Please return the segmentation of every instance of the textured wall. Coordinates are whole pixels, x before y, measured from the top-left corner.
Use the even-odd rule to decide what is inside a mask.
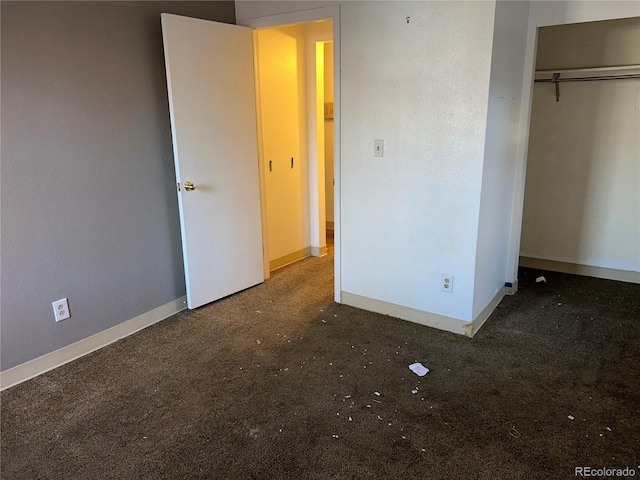
[[[517,157],[519,120],[521,112],[521,101],[529,8],[529,1],[499,1],[496,7],[492,54],[489,102],[482,182],[482,188],[476,257],[476,268],[473,317],[477,316],[498,292],[504,288],[507,271],[508,248],[510,237],[511,217],[514,199],[514,189],[513,182]]]
[[[233,2],[144,2],[1,2],[2,164],[1,169],[2,239],[1,369],[6,369],[65,346],[176,299],[185,293],[160,22],[161,11],[232,23],[235,19]],[[51,302],[68,296],[72,318],[55,324]]]
[[[493,2],[348,2],[342,5],[342,126],[341,167],[342,211],[341,224],[343,291],[462,320],[471,320],[477,229],[488,97],[494,10]],[[441,273],[454,274],[455,281],[453,294],[440,292]],[[373,139],[384,139],[384,158],[373,158]]]

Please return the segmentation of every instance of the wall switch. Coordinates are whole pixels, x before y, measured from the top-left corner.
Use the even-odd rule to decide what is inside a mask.
[[[453,289],[453,281],[454,279],[453,275],[449,274],[442,274],[441,283],[441,291],[448,293],[452,293]]]
[[[70,318],[70,315],[68,306],[68,302],[67,297],[59,300],[52,303],[54,312],[55,320],[57,322]]]
[[[385,142],[381,139],[378,139],[374,140],[374,157],[383,157],[384,143]]]

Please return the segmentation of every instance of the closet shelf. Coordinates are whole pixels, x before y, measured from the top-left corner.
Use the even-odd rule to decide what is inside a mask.
[[[620,73],[629,71],[640,70],[640,64],[636,65],[611,66],[597,67],[565,69],[543,70],[536,70],[536,75],[540,74],[543,75],[545,74],[550,75],[556,73],[564,74],[571,73],[592,73],[605,72]]]

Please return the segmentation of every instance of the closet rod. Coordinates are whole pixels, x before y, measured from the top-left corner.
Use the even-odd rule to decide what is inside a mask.
[[[553,77],[550,79],[535,79],[534,83],[551,83],[555,85],[556,102],[559,102],[560,93],[559,88],[559,83],[564,82],[596,81],[613,80],[635,79],[640,78],[640,74],[616,75],[583,77],[561,78],[559,73],[553,73]]]
[[[582,77],[560,78],[562,77],[547,79],[536,79],[533,81],[540,83],[553,83],[564,82],[587,81],[614,80],[618,80],[640,78],[640,74],[629,74],[627,75],[618,75],[600,76]]]

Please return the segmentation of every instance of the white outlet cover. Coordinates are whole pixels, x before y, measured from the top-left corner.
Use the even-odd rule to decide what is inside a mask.
[[[68,306],[68,302],[67,297],[59,300],[52,303],[54,312],[55,321],[58,322],[70,318],[70,314]]]
[[[449,274],[442,274],[441,283],[441,291],[448,293],[452,293],[453,289],[453,283],[454,279],[453,275]]]

